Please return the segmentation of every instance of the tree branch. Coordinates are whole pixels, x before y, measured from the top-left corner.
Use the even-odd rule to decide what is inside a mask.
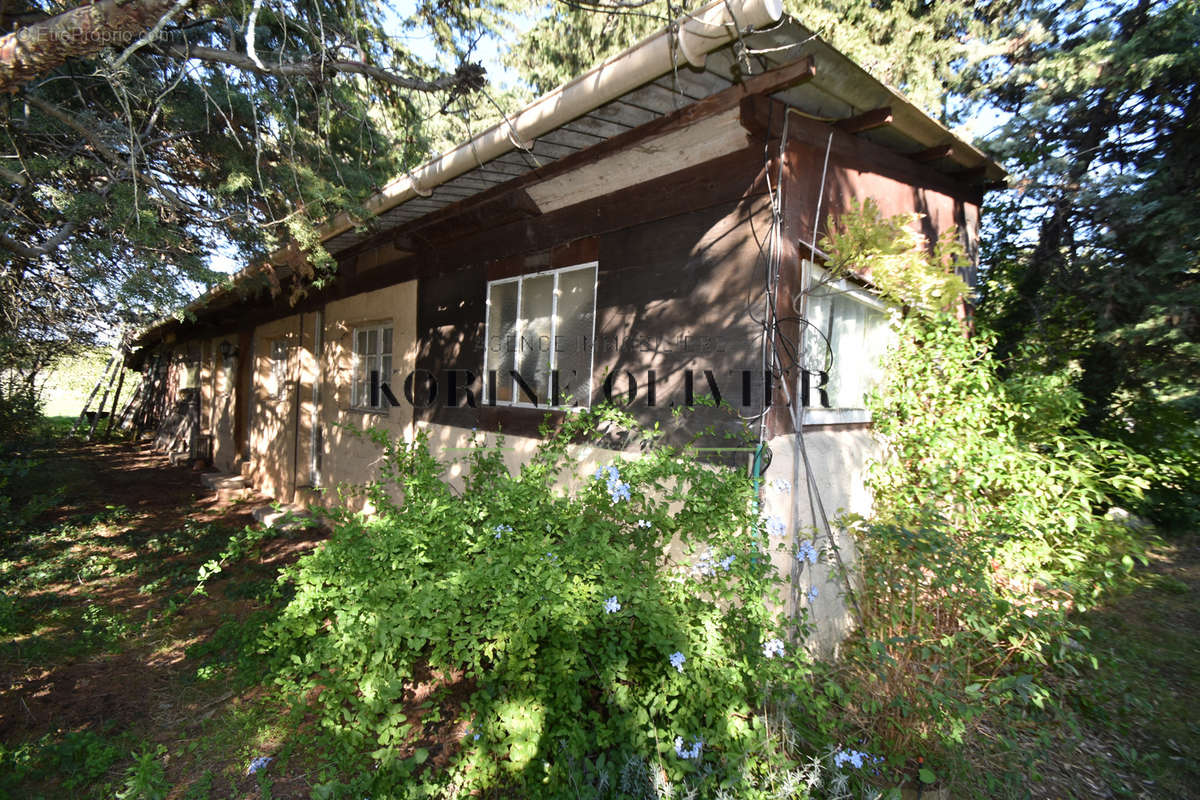
[[[175,7],[178,0],[103,0],[97,3],[79,7],[34,24],[23,27],[0,38],[0,90],[10,89],[48,72],[61,65],[71,58],[85,56],[116,44],[127,43],[150,28]]]
[[[83,136],[103,158],[115,166],[121,167],[156,189],[166,197],[167,204],[181,211],[185,211],[191,207],[174,191],[166,187],[152,175],[137,169],[132,156],[128,159],[110,148],[84,124],[63,110],[33,95],[25,94],[25,100],[49,116]]]
[[[50,239],[40,245],[34,246],[26,245],[13,239],[4,233],[0,233],[0,245],[20,256],[32,261],[51,254],[60,245],[72,234],[76,226],[74,222],[66,222],[60,228]]]
[[[336,73],[360,74],[403,89],[430,93],[449,90],[472,90],[482,87],[485,73],[482,67],[476,64],[464,64],[454,73],[431,80],[403,76],[379,67],[359,61],[312,58],[293,61],[283,61],[276,56],[269,60],[255,60],[246,54],[221,49],[191,45],[157,43],[153,45],[154,51],[173,58],[198,60],[225,64],[246,71],[275,76],[296,76],[317,79]]]

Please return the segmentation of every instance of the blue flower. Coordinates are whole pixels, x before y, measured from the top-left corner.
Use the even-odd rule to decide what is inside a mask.
[[[631,496],[629,484],[620,480],[620,474],[618,468],[611,465],[607,467],[598,467],[594,474],[594,478],[598,480],[606,480],[606,487],[612,501],[613,505],[622,500],[629,501]]]
[[[605,602],[604,607],[606,613],[614,613],[619,611],[622,607],[616,596],[611,596]]]
[[[736,555],[731,554],[724,558],[718,565],[725,571],[729,571],[732,565],[736,558]]]
[[[699,738],[695,740],[690,748],[684,746],[684,739],[680,736],[675,739],[674,743],[675,751],[680,758],[692,760],[699,759],[703,746],[703,740]]]
[[[865,762],[876,760],[870,754],[853,750],[838,751],[834,756],[835,767],[842,768],[848,764],[856,769],[861,769]]]
[[[784,644],[779,638],[773,638],[763,643],[763,648],[764,656],[769,659],[778,656],[782,657],[785,653]]]
[[[785,493],[791,490],[792,486],[789,480],[783,479],[775,479],[770,482],[771,487],[776,491],[780,493]]]
[[[493,527],[495,539],[500,539],[503,533],[509,533],[513,532],[513,528],[509,525],[505,524],[500,524]]]
[[[801,561],[807,560],[810,564],[816,564],[819,555],[813,541],[809,540],[805,540],[800,543],[796,557]]]
[[[273,761],[273,757],[262,756],[254,759],[250,764],[247,771],[247,775],[251,775],[256,773],[265,768]]]
[[[683,665],[686,660],[686,658],[682,652],[676,651],[670,655],[669,660],[672,666],[674,666],[681,674],[683,671]]]
[[[808,589],[807,595],[808,601],[810,604],[814,603],[819,593],[817,587],[813,586]]]
[[[648,528],[652,527],[652,523],[648,520],[644,519],[639,519],[636,524],[640,528]]]

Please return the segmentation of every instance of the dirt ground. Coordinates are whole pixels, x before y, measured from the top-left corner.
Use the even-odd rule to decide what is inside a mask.
[[[251,562],[239,565],[205,596],[193,595],[198,567],[218,555],[228,538],[253,523],[252,510],[270,499],[253,495],[234,501],[222,501],[200,484],[200,470],[173,465],[146,445],[121,444],[65,445],[38,466],[46,482],[62,487],[62,501],[35,522],[26,541],[9,540],[4,554],[8,591],[21,596],[16,635],[0,652],[0,743],[8,747],[88,733],[105,738],[124,731],[126,740],[177,746],[190,738],[196,725],[256,700],[262,692],[254,687],[236,690],[223,681],[196,681],[196,659],[188,657],[189,648],[211,639],[228,622],[244,619],[262,605],[254,597],[232,596],[223,587],[242,581],[271,581],[277,570],[317,544],[324,535],[308,531],[263,541]]]

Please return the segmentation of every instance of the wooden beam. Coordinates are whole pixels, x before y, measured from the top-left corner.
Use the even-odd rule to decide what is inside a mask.
[[[833,124],[839,129],[850,134],[857,134],[869,130],[891,124],[893,120],[893,114],[890,106],[884,106],[867,111],[857,115],[840,120]]]
[[[464,201],[461,212],[450,218],[443,218],[424,224],[421,218],[413,221],[413,227],[405,232],[417,234],[424,241],[433,242],[458,237],[484,229],[541,215],[541,209],[523,188],[512,188],[481,203],[468,204]]]
[[[758,94],[771,94],[812,80],[816,74],[815,58],[811,55],[806,58],[790,64],[749,77],[744,81],[699,102],[703,103],[721,96],[731,91],[741,90],[738,98]],[[732,102],[724,107],[732,107]]]
[[[854,169],[876,172],[901,182],[933,190],[967,202],[977,203],[981,201],[978,185],[969,185],[961,181],[957,175],[921,165],[911,158],[867,139],[848,134],[829,124],[793,115],[789,119],[789,148],[811,146],[815,143],[824,143],[832,130],[834,135],[830,144],[832,159],[844,165],[853,165]],[[742,108],[743,123],[750,130],[758,129],[773,139],[781,135],[785,106],[780,100],[756,95],[743,101]],[[767,134],[768,121],[771,128]]]
[[[909,158],[919,163],[926,163],[948,157],[952,154],[952,145],[947,143],[928,148],[909,155]]]

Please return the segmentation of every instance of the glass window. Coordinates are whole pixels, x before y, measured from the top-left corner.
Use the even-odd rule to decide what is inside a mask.
[[[802,387],[806,407],[816,409],[864,409],[866,396],[882,378],[881,364],[890,336],[889,320],[882,303],[866,291],[845,280],[830,281],[822,271],[818,271],[807,304],[808,326],[804,333],[804,361],[806,386]]]
[[[199,381],[200,367],[198,363],[192,362],[184,362],[181,366],[179,373],[179,378],[178,389],[192,389],[199,387]]]
[[[532,405],[530,391],[537,405],[590,406],[597,266],[593,263],[488,283],[486,327],[485,377],[492,370],[497,373],[495,403],[510,405]],[[489,382],[485,378],[484,400],[491,403]]]
[[[390,387],[392,372],[392,328],[389,324],[376,326],[356,328],[353,336],[354,348],[354,366],[351,390],[351,405],[356,408],[368,410],[385,410],[390,406],[383,387]]]

